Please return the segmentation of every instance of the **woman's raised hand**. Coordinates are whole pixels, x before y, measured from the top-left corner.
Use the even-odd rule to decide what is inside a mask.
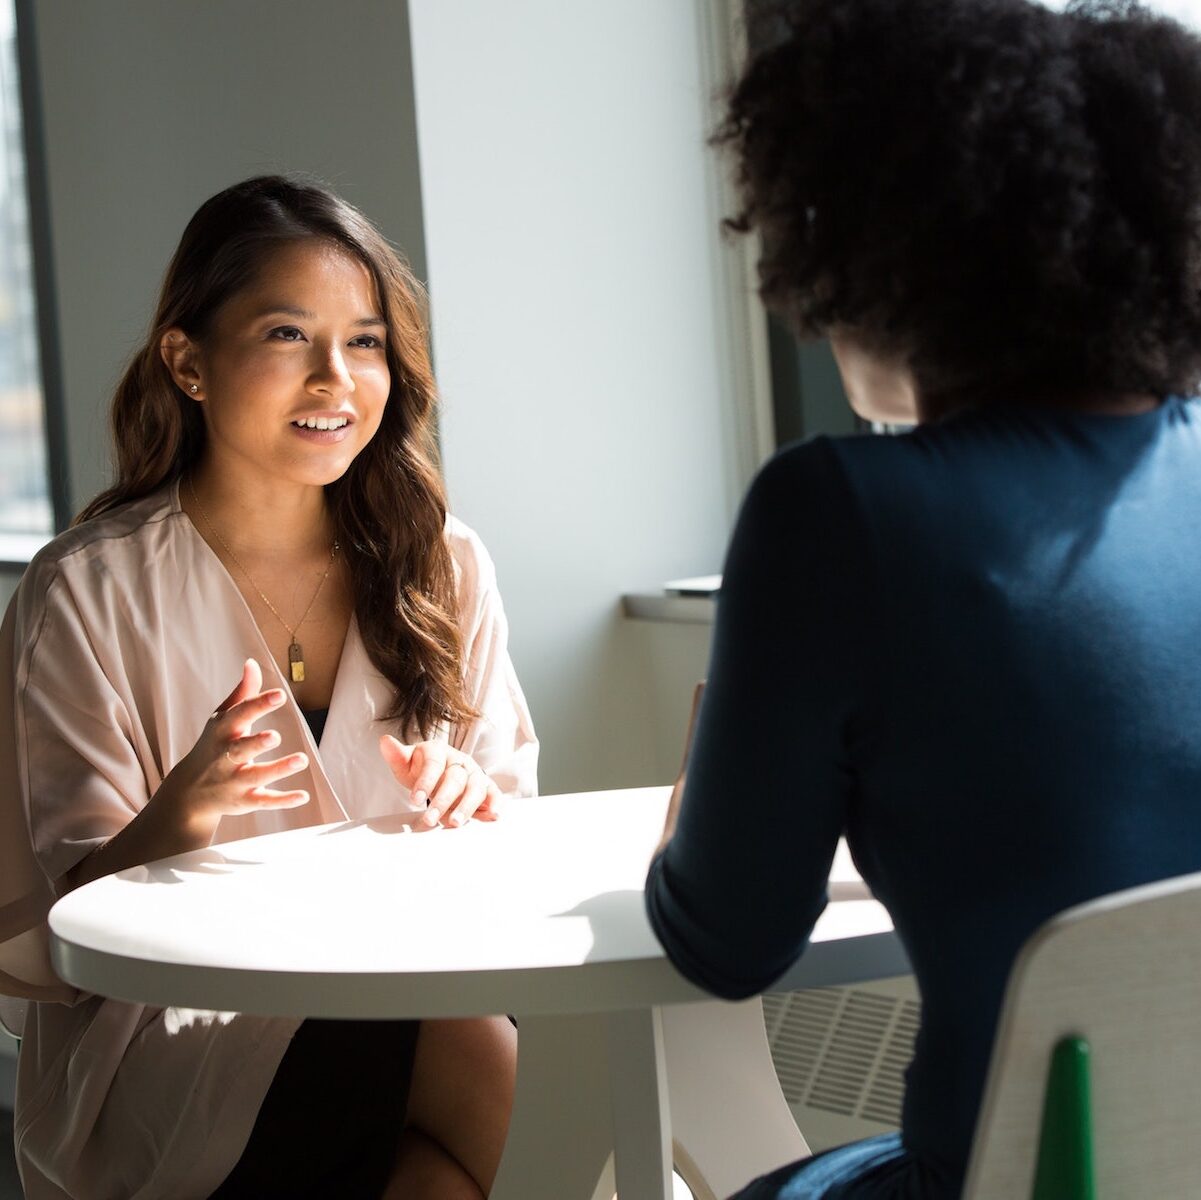
[[[255,659],[247,659],[239,683],[209,719],[194,748],[171,771],[160,790],[171,789],[187,820],[214,826],[221,816],[243,814],[260,810],[298,807],[310,799],[306,790],[274,791],[271,785],[306,768],[309,760],[304,752],[260,763],[256,757],[277,747],[281,737],[275,730],[253,731],[255,723],[284,703],[286,698],[281,688],[262,692],[262,671]]]
[[[208,721],[194,748],[174,767],[143,809],[120,831],[85,858],[68,875],[68,887],[76,887],[107,874],[210,845],[222,816],[299,806],[310,799],[304,790],[277,791],[268,786],[303,769],[309,763],[306,754],[298,753],[268,762],[257,762],[255,757],[279,745],[279,735],[271,729],[254,734],[253,724],[285,702],[285,695],[277,689],[262,693],[262,670],[253,658],[244,664],[241,680]]]
[[[437,825],[460,826],[473,817],[484,820],[495,820],[502,800],[502,794],[496,784],[471,757],[439,741],[425,741],[408,746],[389,734],[380,738],[380,751],[399,782],[410,791],[414,804],[429,803],[421,819],[429,828]]]

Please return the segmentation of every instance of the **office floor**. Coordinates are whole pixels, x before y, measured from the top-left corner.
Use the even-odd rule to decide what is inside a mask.
[[[0,1200],[23,1200],[13,1153],[13,1133],[12,1112],[0,1109]]]

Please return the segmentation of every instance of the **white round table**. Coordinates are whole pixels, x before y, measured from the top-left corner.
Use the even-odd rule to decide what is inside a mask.
[[[411,815],[327,825],[226,844],[131,869],[84,886],[57,903],[50,916],[54,965],[62,977],[82,989],[140,1003],[288,1016],[407,1018],[513,1013],[520,1021],[518,1086],[511,1132],[493,1194],[499,1200],[590,1200],[612,1190],[606,1163],[615,1150],[615,1178],[623,1200],[665,1200],[673,1152],[699,1199],[726,1194],[755,1174],[806,1153],[774,1076],[758,1000],[736,1005],[716,1002],[676,973],[652,934],[642,903],[646,867],[661,832],[669,788],[650,788],[511,801],[498,822],[419,832]],[[790,989],[903,973],[906,964],[884,909],[862,895],[846,855],[837,860],[831,903],[800,963],[777,986]]]

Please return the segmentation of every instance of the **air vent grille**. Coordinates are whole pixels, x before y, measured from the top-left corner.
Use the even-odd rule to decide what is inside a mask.
[[[889,1125],[899,1125],[904,1089],[904,1073],[910,1062],[920,1021],[920,1005],[914,1001],[908,1000],[902,1002],[895,1016],[895,1022],[878,1061],[876,1073],[862,1107],[860,1116]]]
[[[776,1070],[786,1099],[790,1104],[800,1102],[811,1080],[832,1026],[836,1019],[841,1000],[839,990],[823,989],[792,993],[765,994],[763,1003],[768,1035]]]
[[[905,1070],[911,1058],[920,1017],[920,1005],[913,1000],[854,988],[831,988],[767,995],[763,1000],[768,1039],[786,1101],[895,1128],[899,1125]]]

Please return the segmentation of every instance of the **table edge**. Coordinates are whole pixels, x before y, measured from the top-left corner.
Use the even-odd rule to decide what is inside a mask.
[[[582,1014],[713,1000],[712,994],[683,977],[666,957],[535,967],[429,972],[300,972],[168,963],[115,954],[72,943],[51,932],[51,962],[60,977],[80,989],[129,1003],[247,1013],[261,1016],[369,1019],[477,1016],[503,1012],[518,1016]],[[774,992],[843,985],[908,973],[911,969],[895,930],[812,944],[785,974],[765,991]]]

